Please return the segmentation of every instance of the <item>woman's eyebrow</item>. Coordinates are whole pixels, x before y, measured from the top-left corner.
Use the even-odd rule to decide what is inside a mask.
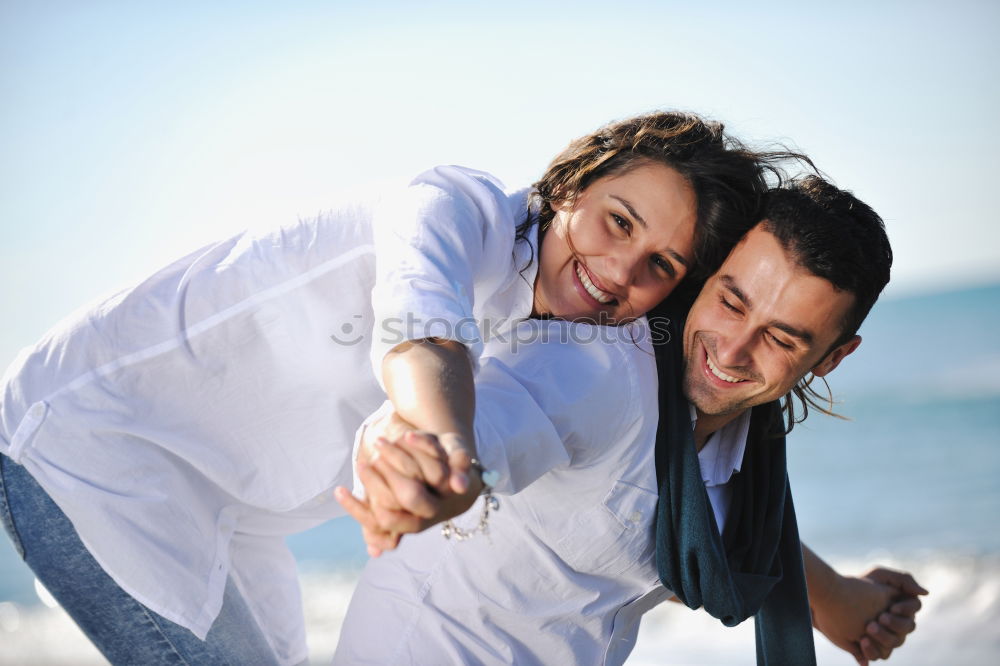
[[[638,213],[629,201],[617,195],[611,194],[609,196],[620,203],[644,230],[648,230],[648,225],[644,219]],[[686,268],[690,269],[690,264],[678,251],[669,248],[664,252]]]
[[[637,212],[630,202],[619,196],[612,194],[610,196],[624,206],[629,213],[643,228],[648,230],[648,226],[646,222]]]

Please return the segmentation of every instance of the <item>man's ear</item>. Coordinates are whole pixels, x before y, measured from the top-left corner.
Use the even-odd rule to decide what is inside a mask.
[[[812,374],[819,377],[823,377],[833,371],[840,363],[844,358],[855,351],[861,343],[861,336],[855,335],[852,339],[833,349],[812,369]]]

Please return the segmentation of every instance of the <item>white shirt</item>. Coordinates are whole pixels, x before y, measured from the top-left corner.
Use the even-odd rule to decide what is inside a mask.
[[[334,660],[335,664],[621,664],[633,648],[641,614],[673,595],[658,582],[653,535],[657,494],[654,452],[658,410],[656,372],[643,321],[632,325],[640,344],[621,341],[527,345],[515,353],[498,354],[548,413],[565,443],[571,459],[546,469],[537,481],[512,496],[499,491],[501,508],[490,516],[489,534],[461,542],[445,540],[437,529],[404,538],[399,549],[368,562],[348,609]],[[743,449],[739,427],[719,431],[698,455],[704,478],[720,488],[741,464]],[[529,322],[522,324],[551,332],[578,330],[578,338],[600,328],[562,322]],[[482,499],[457,521],[460,527],[477,524]],[[715,505],[725,496],[710,496],[721,530],[726,510]],[[492,378],[485,366],[477,381],[477,392],[484,391]],[[477,424],[500,413],[477,413]],[[539,378],[534,369],[541,365],[549,377]]]
[[[489,321],[492,333],[503,332],[505,322],[530,314],[535,265],[518,274],[534,251],[526,244],[514,245],[514,227],[525,218],[526,191],[508,194],[486,173],[441,166],[418,177],[410,189],[379,200],[356,202],[265,235],[241,234],[188,255],[135,286],[71,315],[15,360],[0,383],[0,451],[26,467],[70,519],[92,555],[123,589],[158,613],[204,637],[218,613],[227,576],[231,574],[282,662],[297,663],[306,658],[305,635],[294,562],[282,539],[342,513],[330,490],[351,480],[350,455],[355,428],[386,399],[373,370],[387,349],[404,340],[435,335],[468,343],[476,363],[484,356],[482,336],[469,322]],[[512,378],[487,389],[504,394],[521,410],[517,423],[493,422],[494,432],[476,432],[488,448],[501,437],[523,434],[556,461],[567,456],[551,424]],[[509,483],[529,483],[531,475],[521,478],[516,467],[508,472]]]
[[[699,463],[702,475],[720,533],[723,532],[730,503],[732,487],[727,485],[733,474],[740,471],[745,450],[750,421],[751,410],[746,410],[710,436],[705,445],[698,454]],[[692,429],[696,423],[696,410],[691,404]]]

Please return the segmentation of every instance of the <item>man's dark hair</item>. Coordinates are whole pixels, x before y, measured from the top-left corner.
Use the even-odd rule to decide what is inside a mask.
[[[837,289],[853,294],[854,302],[842,321],[840,334],[827,352],[848,341],[854,336],[889,280],[892,261],[892,252],[882,219],[872,209],[849,192],[840,189],[819,177],[810,175],[790,182],[769,192],[765,197],[762,227],[773,235],[798,264],[813,274],[830,282]],[[801,418],[795,418],[789,395],[785,401],[789,430],[793,423],[804,421],[810,405],[825,413],[834,414],[831,410],[816,402],[821,396],[809,385],[815,376],[809,375],[793,387],[793,393],[802,401],[803,411]]]
[[[785,250],[791,254],[802,267],[833,284],[836,289],[854,294],[855,301],[842,323],[841,333],[831,348],[844,343],[853,337],[889,280],[892,261],[892,250],[882,220],[872,208],[847,191],[842,190],[817,176],[808,176],[771,191],[766,195],[763,216],[763,228],[775,236]]]

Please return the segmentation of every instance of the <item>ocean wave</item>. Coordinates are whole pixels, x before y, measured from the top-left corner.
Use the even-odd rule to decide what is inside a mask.
[[[1000,635],[994,630],[1000,620],[1000,555],[937,554],[900,559],[882,556],[878,564],[912,572],[918,581],[931,591],[917,617],[918,629],[891,659],[890,663],[918,666],[946,664],[1000,664]],[[754,664],[754,639],[752,621],[729,630],[703,612],[693,612],[676,604],[663,604],[644,617],[636,649],[629,660],[630,666],[694,666]],[[5,602],[0,603],[0,663],[89,666],[106,663],[62,610],[39,605],[27,607]],[[354,571],[314,572],[303,574],[303,599],[312,664],[328,663],[336,647],[343,618],[358,576]],[[817,634],[817,660],[825,666],[853,666],[853,659]],[[872,561],[838,560],[831,563],[842,573],[862,572],[872,566]]]
[[[890,659],[889,663],[912,666],[938,666],[942,664],[1000,664],[1000,638],[995,629],[1000,618],[1000,556],[938,555],[896,560],[890,557],[881,557],[877,564],[910,572],[930,592],[916,618],[918,628]],[[676,604],[662,604],[644,618],[635,650],[628,662],[630,666],[650,666],[668,664],[676,666],[730,666],[754,663],[754,634],[752,621],[728,630],[705,613],[691,611]],[[855,660],[816,632],[817,660],[825,666],[856,666]],[[831,563],[842,573],[863,573],[873,566],[873,561],[839,560]]]

